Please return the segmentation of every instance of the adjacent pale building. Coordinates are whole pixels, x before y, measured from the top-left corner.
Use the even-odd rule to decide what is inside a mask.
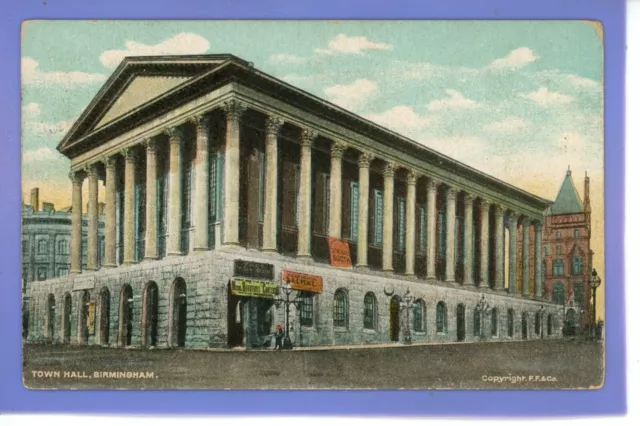
[[[296,302],[290,313],[291,337],[295,345],[311,346],[410,341],[448,341],[499,340],[561,337],[562,308],[543,297],[542,242],[543,214],[550,202],[478,171],[255,69],[252,64],[232,55],[126,57],[57,147],[71,162],[73,217],[70,275],[26,285],[31,300],[29,340],[120,346],[207,347],[261,347],[277,322],[284,322],[283,283],[291,284]],[[105,184],[105,261],[98,262],[98,184]],[[87,262],[82,263],[82,204],[88,202]],[[517,240],[524,229],[534,249],[523,251]],[[83,200],[83,188],[88,188],[89,200]]]

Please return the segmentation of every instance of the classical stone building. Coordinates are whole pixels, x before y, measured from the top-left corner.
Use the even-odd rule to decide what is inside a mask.
[[[413,341],[457,341],[560,338],[562,308],[543,297],[542,252],[542,220],[549,202],[447,157],[255,69],[252,64],[231,55],[126,57],[58,146],[58,150],[71,159],[73,218],[70,276],[28,284],[27,292],[36,303],[31,311],[29,340],[126,346],[259,347],[277,322],[284,322],[284,284],[290,284],[297,304],[290,309],[291,337],[295,345],[327,345]],[[104,263],[97,262],[98,182],[106,183]],[[88,184],[88,246],[86,267],[82,266],[80,249],[82,188]],[[529,231],[535,250],[518,250],[517,237],[519,228]],[[529,292],[518,291],[518,276],[527,277]]]

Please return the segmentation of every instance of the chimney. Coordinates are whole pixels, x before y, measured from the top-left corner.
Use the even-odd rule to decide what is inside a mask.
[[[571,172],[570,167],[569,165],[566,173],[566,176],[571,176]]]
[[[30,194],[30,198],[33,211],[34,212],[40,211],[39,210],[39,188],[32,188]]]
[[[51,213],[55,212],[54,203],[44,202],[42,204],[42,208],[43,212],[46,212]]]
[[[590,180],[588,176],[586,171],[585,170],[584,191],[584,205],[585,211],[591,212],[590,211],[590,193],[589,195],[590,187]]]

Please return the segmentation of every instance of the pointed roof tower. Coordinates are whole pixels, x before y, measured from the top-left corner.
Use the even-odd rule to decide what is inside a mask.
[[[571,177],[571,170],[569,168],[555,200],[551,207],[551,214],[555,215],[575,213],[581,213],[584,211],[582,202]]]

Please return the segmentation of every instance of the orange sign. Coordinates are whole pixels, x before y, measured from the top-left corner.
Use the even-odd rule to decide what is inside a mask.
[[[329,237],[328,238],[330,261],[330,265],[338,267],[351,267],[352,265],[349,246],[348,242],[335,238]]]
[[[284,270],[282,276],[282,280],[291,284],[291,287],[296,290],[303,291],[307,291],[317,293],[322,293],[323,287],[322,277],[307,274]]]

